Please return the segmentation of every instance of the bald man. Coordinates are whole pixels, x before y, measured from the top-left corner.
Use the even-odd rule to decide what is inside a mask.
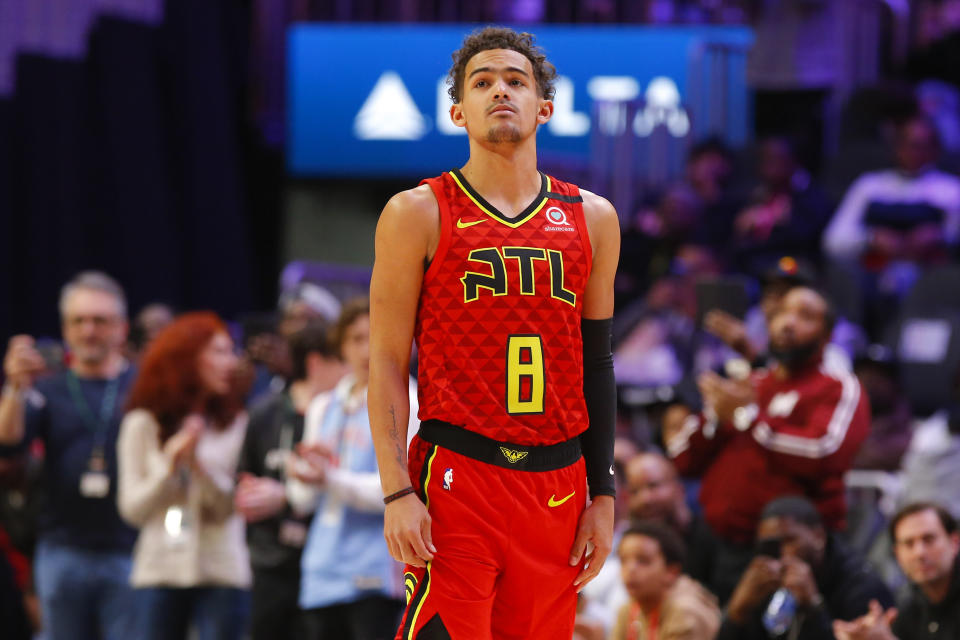
[[[692,511],[687,503],[685,489],[673,464],[660,453],[651,451],[636,455],[627,464],[625,470],[629,516],[632,521],[651,520],[662,522],[678,532],[683,538],[687,551],[683,565],[683,572],[708,588],[712,588],[714,538],[701,515]]]

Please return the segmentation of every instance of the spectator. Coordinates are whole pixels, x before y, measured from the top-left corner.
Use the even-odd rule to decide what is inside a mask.
[[[936,170],[935,166],[939,153],[939,144],[935,127],[926,118],[915,116],[903,122],[897,129],[895,153],[897,168],[863,175],[849,188],[824,235],[824,251],[834,261],[858,266],[864,274],[865,291],[871,300],[880,301],[886,298],[896,300],[913,284],[921,267],[946,262],[960,235],[960,178]],[[889,309],[874,309],[874,314],[886,315]]]
[[[767,365],[769,341],[768,326],[787,292],[796,286],[813,286],[816,280],[815,272],[808,262],[787,255],[781,257],[761,278],[762,287],[759,303],[750,309],[742,321],[721,310],[712,310],[704,317],[704,328],[756,366]],[[831,340],[825,348],[825,357],[833,365],[848,369],[852,369],[851,356],[866,339],[862,329],[842,318],[837,318],[831,336]]]
[[[888,261],[903,258],[926,263],[942,256],[943,246],[956,244],[960,227],[960,179],[936,170],[935,165],[940,151],[936,128],[926,118],[915,116],[901,123],[897,130],[895,149],[896,169],[862,175],[851,185],[827,230],[824,239],[824,250],[835,260],[848,261],[863,257],[881,266]]]
[[[737,215],[733,227],[733,261],[740,271],[756,276],[766,272],[784,253],[816,263],[819,259],[821,235],[831,216],[832,208],[825,195],[812,183],[810,175],[799,163],[793,145],[787,138],[774,136],[768,138],[761,143],[758,169],[760,182],[748,206]]]
[[[629,512],[632,521],[647,520],[662,522],[680,534],[687,550],[682,572],[707,587],[711,587],[714,539],[700,513],[693,512],[687,503],[685,489],[672,463],[658,452],[646,452],[638,455],[626,465],[626,487],[629,497]]]
[[[141,370],[133,388],[118,442],[119,478],[118,504],[123,518],[139,528],[131,583],[137,588],[142,609],[138,638],[149,640],[185,639],[192,622],[200,640],[241,638],[245,629],[250,569],[241,517],[233,512],[233,481],[247,420],[241,408],[246,390],[237,381],[238,360],[224,322],[210,312],[195,312],[182,315],[158,335],[142,357]]]
[[[955,640],[960,634],[960,539],[955,519],[944,509],[933,503],[914,503],[903,508],[891,521],[890,530],[897,561],[913,585],[912,591],[899,608],[899,613],[891,608],[885,612],[879,603],[872,603],[870,612],[852,622],[835,622],[834,629],[837,640]]]
[[[117,467],[116,444],[122,405],[134,375],[123,355],[128,329],[125,293],[109,275],[84,271],[62,288],[59,305],[64,339],[70,353],[70,369],[38,381],[35,376],[47,367],[32,338],[24,335],[12,337],[4,362],[6,381],[0,403],[0,443],[24,449],[35,439],[42,441],[46,458],[39,486],[44,498],[39,516],[34,575],[48,640],[125,639],[135,635],[133,591],[129,588],[130,553],[137,534],[121,520],[116,504]]]
[[[343,374],[344,368],[331,344],[326,326],[315,321],[292,335],[290,344],[293,366],[293,379],[287,389],[264,400],[252,409],[240,461],[241,478],[236,490],[235,505],[247,522],[247,535],[253,571],[251,626],[253,640],[299,637],[299,597],[301,552],[306,539],[309,519],[296,516],[287,505],[284,468],[292,448],[303,438],[304,416],[311,401],[317,394],[331,389]]]
[[[664,424],[664,439],[680,473],[702,476],[700,499],[706,520],[718,539],[717,565],[720,578],[740,575],[751,555],[750,547],[763,505],[776,497],[793,494],[806,495],[815,502],[828,529],[842,529],[846,514],[843,478],[869,429],[869,406],[858,381],[850,372],[830,365],[822,356],[833,327],[833,313],[826,299],[812,288],[792,288],[770,322],[771,352],[777,363],[769,370],[758,370],[746,380],[726,379],[707,371],[698,380],[705,410],[699,414],[677,410]],[[724,601],[732,584],[718,586],[718,596]]]
[[[876,575],[834,535],[827,532],[814,505],[805,498],[788,496],[774,500],[765,506],[758,526],[756,539],[758,552],[741,578],[731,599],[717,640],[764,640],[769,637],[761,619],[775,591],[781,588],[788,590],[795,600],[797,609],[786,635],[797,640],[833,640],[832,620],[850,618],[866,613],[871,599],[889,605],[894,600],[888,589]]]
[[[345,304],[335,331],[338,348],[350,371],[333,390],[314,399],[307,412],[304,439],[289,465],[288,498],[296,513],[314,513],[303,555],[300,598],[309,638],[336,638],[344,640],[370,640],[394,638],[403,606],[402,568],[390,556],[383,534],[383,510],[382,494],[367,410],[367,388],[369,376],[369,303],[364,299]],[[415,392],[411,389],[411,422],[415,421],[416,411]],[[409,424],[408,438],[416,431],[415,424]]]
[[[146,305],[135,317],[131,328],[129,349],[131,358],[135,360],[141,355],[152,340],[158,335],[160,331],[173,322],[175,315],[174,311],[170,306],[163,303],[156,302]]]
[[[720,138],[712,137],[694,145],[688,156],[685,177],[687,183],[698,198],[701,212],[701,219],[695,234],[695,241],[708,244],[720,255],[726,255],[729,250],[732,236],[734,219],[741,206],[741,200],[731,192],[730,185],[734,170],[734,160],[732,152]]]
[[[902,461],[903,479],[902,505],[914,502],[936,502],[956,517],[960,514],[960,492],[958,488],[960,480],[960,403],[957,397],[950,406],[925,418],[918,418],[914,421],[913,434]],[[960,389],[955,393],[960,397]]]
[[[328,290],[312,283],[303,282],[281,295],[278,305],[280,315],[278,320],[271,315],[269,325],[263,326],[260,314],[261,324],[246,335],[247,342],[245,347],[255,366],[255,378],[250,395],[254,402],[265,393],[283,389],[293,370],[288,341],[292,335],[312,322],[333,323],[340,312],[340,303]]]
[[[672,529],[660,523],[640,521],[624,533],[618,548],[622,577],[631,601],[621,607],[610,640],[712,640],[718,630],[721,615],[714,596],[695,581],[683,574],[684,546]]]

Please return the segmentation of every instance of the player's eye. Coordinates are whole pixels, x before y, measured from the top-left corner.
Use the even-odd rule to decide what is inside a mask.
[[[515,79],[513,80],[512,80],[510,84],[514,86],[522,86],[522,81]]]
[[[487,86],[487,82],[484,80],[480,80],[475,83],[475,87],[481,88]]]

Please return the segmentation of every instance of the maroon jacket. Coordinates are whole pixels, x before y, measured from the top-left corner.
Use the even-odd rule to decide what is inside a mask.
[[[752,378],[756,392],[756,405],[740,410],[735,424],[720,423],[706,414],[690,415],[678,436],[670,442],[669,453],[681,474],[702,477],[700,500],[707,521],[716,533],[729,540],[744,543],[753,540],[760,513],[767,502],[783,495],[803,495],[815,502],[828,528],[841,530],[845,524],[846,509],[843,479],[870,427],[869,403],[857,378],[850,372],[820,362],[779,381],[772,371],[758,370]]]

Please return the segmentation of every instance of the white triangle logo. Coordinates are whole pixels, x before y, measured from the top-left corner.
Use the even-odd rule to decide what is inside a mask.
[[[427,124],[399,75],[392,71],[386,71],[379,78],[354,120],[354,133],[360,140],[418,140],[426,134]]]

